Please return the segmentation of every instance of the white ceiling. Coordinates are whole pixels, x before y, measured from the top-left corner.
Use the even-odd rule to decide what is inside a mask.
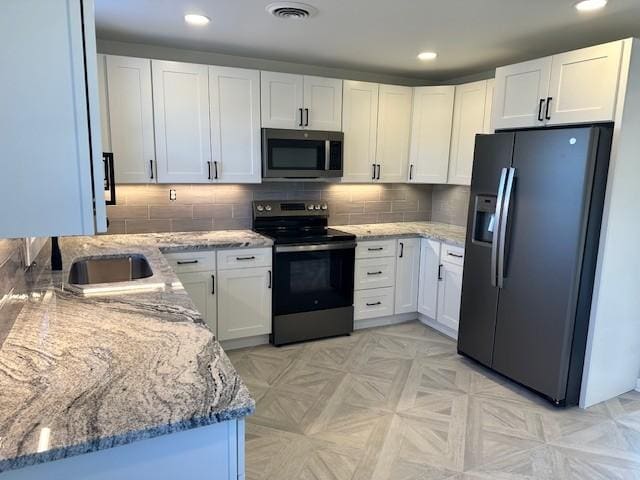
[[[485,71],[500,65],[630,36],[640,36],[640,0],[611,0],[605,9],[595,13],[581,14],[573,8],[574,0],[303,0],[319,9],[318,16],[305,20],[284,20],[271,17],[264,7],[273,0],[96,0],[97,31],[100,38],[210,51],[227,54],[293,62],[435,80],[445,80]],[[203,13],[213,19],[209,26],[197,28],[186,25],[182,16],[186,13]],[[436,50],[440,55],[435,62],[420,62],[415,56],[423,50]]]

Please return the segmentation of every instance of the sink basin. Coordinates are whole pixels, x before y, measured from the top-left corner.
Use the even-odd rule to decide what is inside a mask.
[[[147,260],[142,254],[130,254],[126,255],[79,260],[73,263],[70,270],[69,279],[69,283],[73,285],[88,285],[110,283],[128,282],[151,277],[153,273]]]

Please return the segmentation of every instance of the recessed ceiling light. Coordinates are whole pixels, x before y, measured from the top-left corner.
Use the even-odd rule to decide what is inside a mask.
[[[587,12],[590,11],[594,11],[603,8],[608,4],[608,0],[583,0],[575,4],[575,8],[579,11]]]
[[[210,18],[206,16],[198,14],[185,14],[184,18],[186,22],[192,25],[198,26],[202,26],[206,25],[210,22]]]
[[[422,52],[418,55],[418,59],[422,60],[423,61],[433,60],[437,58],[437,53],[435,52]]]

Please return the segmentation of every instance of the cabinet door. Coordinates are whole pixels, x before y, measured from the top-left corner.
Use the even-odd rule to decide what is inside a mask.
[[[492,109],[493,128],[498,129],[540,126],[544,124],[540,102],[547,97],[551,72],[552,57],[543,58],[498,68],[496,72],[495,85],[495,91]]]
[[[480,81],[456,87],[450,157],[448,184],[470,185],[472,172],[475,141],[475,136],[484,131],[484,116],[487,85],[487,81]]]
[[[493,126],[492,111],[493,99],[495,92],[495,79],[487,79],[487,87],[485,99],[484,116],[484,124],[483,133],[488,134],[492,134],[495,132],[495,128]]]
[[[223,270],[218,272],[218,332],[219,340],[227,340],[271,333],[272,309],[271,270],[270,268],[254,268]]]
[[[111,146],[109,120],[107,86],[106,55],[102,54],[97,54],[97,61],[98,87],[99,96],[100,118],[100,127],[103,152],[111,152]]]
[[[290,74],[261,71],[261,105],[262,127],[267,128],[298,129],[303,128],[303,76]]]
[[[378,111],[378,98],[379,88],[378,84],[353,81],[344,81],[343,106],[344,154],[343,182],[374,182],[374,166],[376,162],[376,138]]]
[[[211,146],[209,108],[208,67],[202,65],[152,60],[152,66],[154,114],[157,161],[157,175],[159,183],[209,183],[209,167],[211,160]]]
[[[342,80],[337,79],[309,76],[304,76],[304,91],[305,127],[312,130],[337,131],[342,131]]]
[[[183,273],[179,275],[180,281],[196,307],[211,330],[217,337],[217,308],[215,276],[212,272],[197,272],[195,273]]]
[[[414,183],[423,183],[436,184],[447,183],[453,114],[455,86],[442,86],[440,87],[418,87],[414,89],[411,142],[409,168],[409,180]]]
[[[420,250],[420,274],[418,304],[418,312],[430,318],[435,320],[437,316],[438,284],[439,284],[438,276],[440,260],[440,254],[441,244],[437,241],[422,239]]]
[[[611,121],[614,120],[622,56],[623,42],[620,41],[556,55],[553,59],[549,92],[548,125]]]
[[[402,239],[398,240],[398,255],[396,263],[395,304],[395,314],[418,312],[418,298],[420,266],[420,239],[414,238],[412,239]]]
[[[4,0],[0,17],[0,38],[4,46],[0,51],[0,61],[3,73],[0,77],[1,100],[0,113],[2,159],[0,163],[0,188],[3,200],[0,204],[0,238],[36,236],[95,234],[104,225],[104,199],[101,193],[104,179],[102,166],[94,24],[92,3],[69,0],[54,0],[43,2],[20,0]],[[96,191],[94,216],[94,191]]]
[[[411,116],[413,88],[391,85],[380,85],[379,90],[376,156],[376,160],[379,165],[379,180],[391,183],[405,182],[407,178],[409,149],[411,128]]]
[[[155,172],[153,166],[155,159],[151,67],[151,60],[131,57],[106,56],[107,102],[109,119],[108,124],[112,151],[114,155],[115,178],[117,183],[146,183],[155,182]]]
[[[261,183],[260,108],[260,71],[225,67],[209,67],[209,78],[212,156],[214,164],[213,173],[214,180],[226,183]]]
[[[441,279],[439,283],[438,290],[437,321],[443,325],[453,330],[458,330],[460,308],[461,300],[462,276],[463,268],[460,266],[443,261],[441,269]]]

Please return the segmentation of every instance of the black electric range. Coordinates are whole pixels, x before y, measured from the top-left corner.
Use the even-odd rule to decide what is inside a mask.
[[[356,245],[355,236],[328,227],[329,208],[325,203],[308,201],[253,201],[253,230],[274,240],[273,275],[273,306],[271,343],[278,345],[334,336],[350,334],[353,330],[353,300],[355,249]]]

